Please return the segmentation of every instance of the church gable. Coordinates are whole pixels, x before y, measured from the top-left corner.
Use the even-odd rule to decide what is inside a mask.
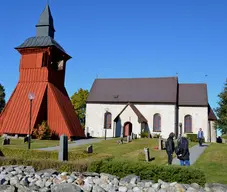
[[[120,117],[122,120],[127,121],[132,121],[133,118],[134,120],[138,118],[134,111],[133,110],[130,106],[131,105],[127,105],[125,109],[120,113],[118,117]]]
[[[118,117],[120,117],[123,112],[125,111],[129,111],[129,110],[133,112],[136,116],[138,118],[138,122],[141,123],[147,123],[147,120],[143,115],[134,104],[130,103],[128,103],[116,117],[115,120],[116,121]]]

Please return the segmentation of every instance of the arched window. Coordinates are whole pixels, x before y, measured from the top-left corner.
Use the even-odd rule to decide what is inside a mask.
[[[111,129],[112,116],[110,112],[106,112],[104,115],[104,128],[107,129]]]
[[[187,133],[191,133],[192,131],[192,119],[191,115],[186,115],[184,118],[184,132]]]
[[[161,118],[160,114],[155,114],[153,118],[153,131],[156,132],[161,132]]]

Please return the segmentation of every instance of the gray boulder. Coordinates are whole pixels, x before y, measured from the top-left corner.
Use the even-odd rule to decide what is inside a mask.
[[[15,192],[16,190],[14,186],[6,185],[0,185],[0,191],[3,192]]]
[[[53,186],[52,187],[51,191],[54,192],[83,192],[83,190],[78,186],[73,184],[67,183],[63,183]]]

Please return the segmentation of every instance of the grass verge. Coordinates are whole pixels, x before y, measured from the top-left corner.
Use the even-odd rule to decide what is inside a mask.
[[[31,149],[45,148],[48,147],[59,146],[59,140],[40,140],[32,139],[31,142]],[[10,138],[10,145],[5,145],[2,147],[6,148],[10,148],[23,149],[27,149],[28,147],[28,143],[24,143],[24,140],[21,138],[16,139],[12,138]],[[0,142],[2,143],[3,142],[3,138],[0,138]]]
[[[205,172],[207,182],[212,183],[216,183],[214,182],[220,183],[227,184],[227,144],[211,143],[213,144],[210,144],[201,156],[196,162],[193,166],[193,167],[198,168],[203,171]]]

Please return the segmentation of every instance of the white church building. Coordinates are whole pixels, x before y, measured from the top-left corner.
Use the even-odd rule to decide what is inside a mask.
[[[216,142],[216,131],[214,128],[214,123],[216,117],[208,102],[207,85],[205,84],[182,84],[178,82],[178,77],[161,77],[159,78],[130,78],[108,79],[96,79],[93,84],[88,97],[86,107],[86,123],[85,128],[89,135],[93,137],[105,137],[120,137],[122,133],[125,136],[130,135],[133,133],[140,137],[141,132],[146,131],[150,134],[160,134],[163,138],[167,138],[169,133],[173,132],[177,135],[185,133],[197,133],[200,127],[203,129],[206,142]]]

